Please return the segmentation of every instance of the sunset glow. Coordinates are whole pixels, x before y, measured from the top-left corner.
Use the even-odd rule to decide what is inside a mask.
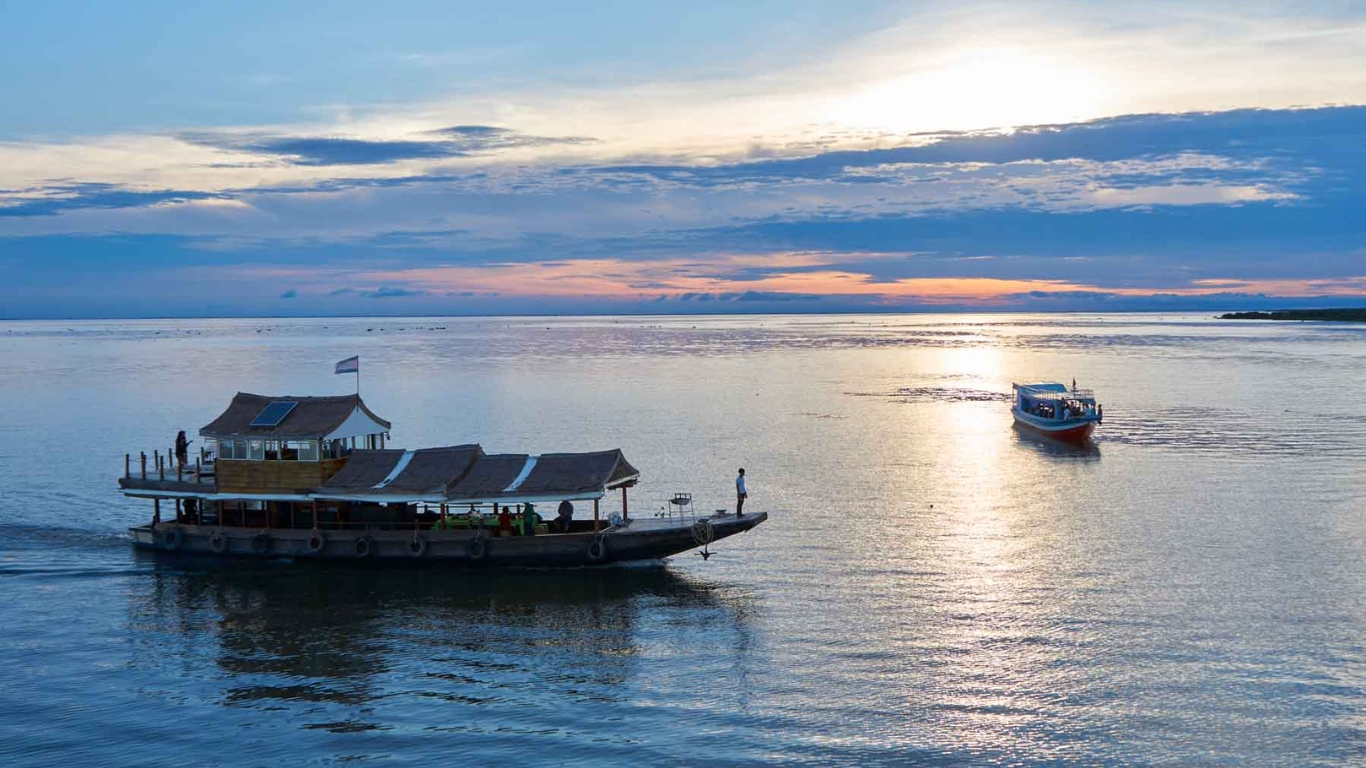
[[[214,31],[187,38],[148,37],[160,18],[149,8],[99,18],[112,35],[71,28],[55,10],[24,16],[11,36],[0,138],[0,314],[6,317],[150,314],[591,313],[1198,309],[1366,302],[1361,263],[1366,237],[1360,138],[1366,129],[1365,11],[1279,11],[1204,1],[1159,13],[1071,4],[804,7],[779,34],[766,13],[740,3],[662,25],[658,10],[584,7],[573,14],[520,12],[489,24],[456,24],[449,13],[414,11],[379,39],[368,9],[337,15],[318,39],[261,32],[319,25],[290,8],[252,7],[252,25],[196,9],[182,23]],[[75,51],[118,49],[96,61],[82,54],[55,71],[28,65],[49,53],[34,42],[57,34]],[[241,71],[222,71],[239,33],[256,41],[257,56]],[[324,40],[354,40],[344,53]]]

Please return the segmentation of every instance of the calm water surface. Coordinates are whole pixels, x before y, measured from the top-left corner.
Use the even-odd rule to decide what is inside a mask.
[[[0,323],[0,765],[557,764],[610,765],[1337,765],[1366,762],[1366,328],[1327,324],[1240,324],[1186,316],[718,317],[714,318],[247,320]],[[645,476],[631,500],[634,515],[653,513],[675,491],[693,492],[703,510],[729,506],[735,467],[747,467],[753,508],[773,515],[757,531],[720,543],[709,562],[689,553],[653,567],[560,571],[352,571],[280,563],[226,567],[168,561],[130,551],[124,529],[150,518],[149,502],[122,499],[114,490],[125,452],[166,450],[178,428],[193,432],[216,416],[236,390],[302,395],[350,392],[352,377],[331,375],[332,362],[359,353],[363,394],[405,447],[480,441],[490,452],[622,449]],[[1007,411],[1011,380],[1072,380],[1097,389],[1108,415],[1093,448],[1068,451],[1015,433]]]

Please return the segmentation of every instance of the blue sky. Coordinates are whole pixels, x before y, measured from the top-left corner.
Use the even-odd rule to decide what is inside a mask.
[[[323,7],[249,2],[214,10],[169,3],[5,3],[6,44],[0,52],[0,317],[583,312],[805,311],[954,309],[1187,309],[1366,304],[1366,107],[1366,5],[1331,1],[1313,5],[1255,2],[815,3],[498,4],[336,3]]]

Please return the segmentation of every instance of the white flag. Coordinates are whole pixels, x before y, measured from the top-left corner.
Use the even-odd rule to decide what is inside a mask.
[[[355,373],[359,373],[359,356],[354,356],[338,362],[335,366],[334,374]]]

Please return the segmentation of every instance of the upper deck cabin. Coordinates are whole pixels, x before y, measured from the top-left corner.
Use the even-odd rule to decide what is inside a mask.
[[[263,493],[308,492],[322,484],[341,467],[353,449],[382,449],[391,424],[367,408],[359,395],[297,397],[274,397],[238,392],[224,412],[198,432],[204,443],[205,459],[214,463],[219,492]]]
[[[1074,387],[1070,388],[1060,383],[1037,383],[1033,384],[1012,384],[1015,394],[1014,409],[1048,418],[1056,418],[1065,413],[1086,418],[1098,417],[1099,409],[1093,391]]]

